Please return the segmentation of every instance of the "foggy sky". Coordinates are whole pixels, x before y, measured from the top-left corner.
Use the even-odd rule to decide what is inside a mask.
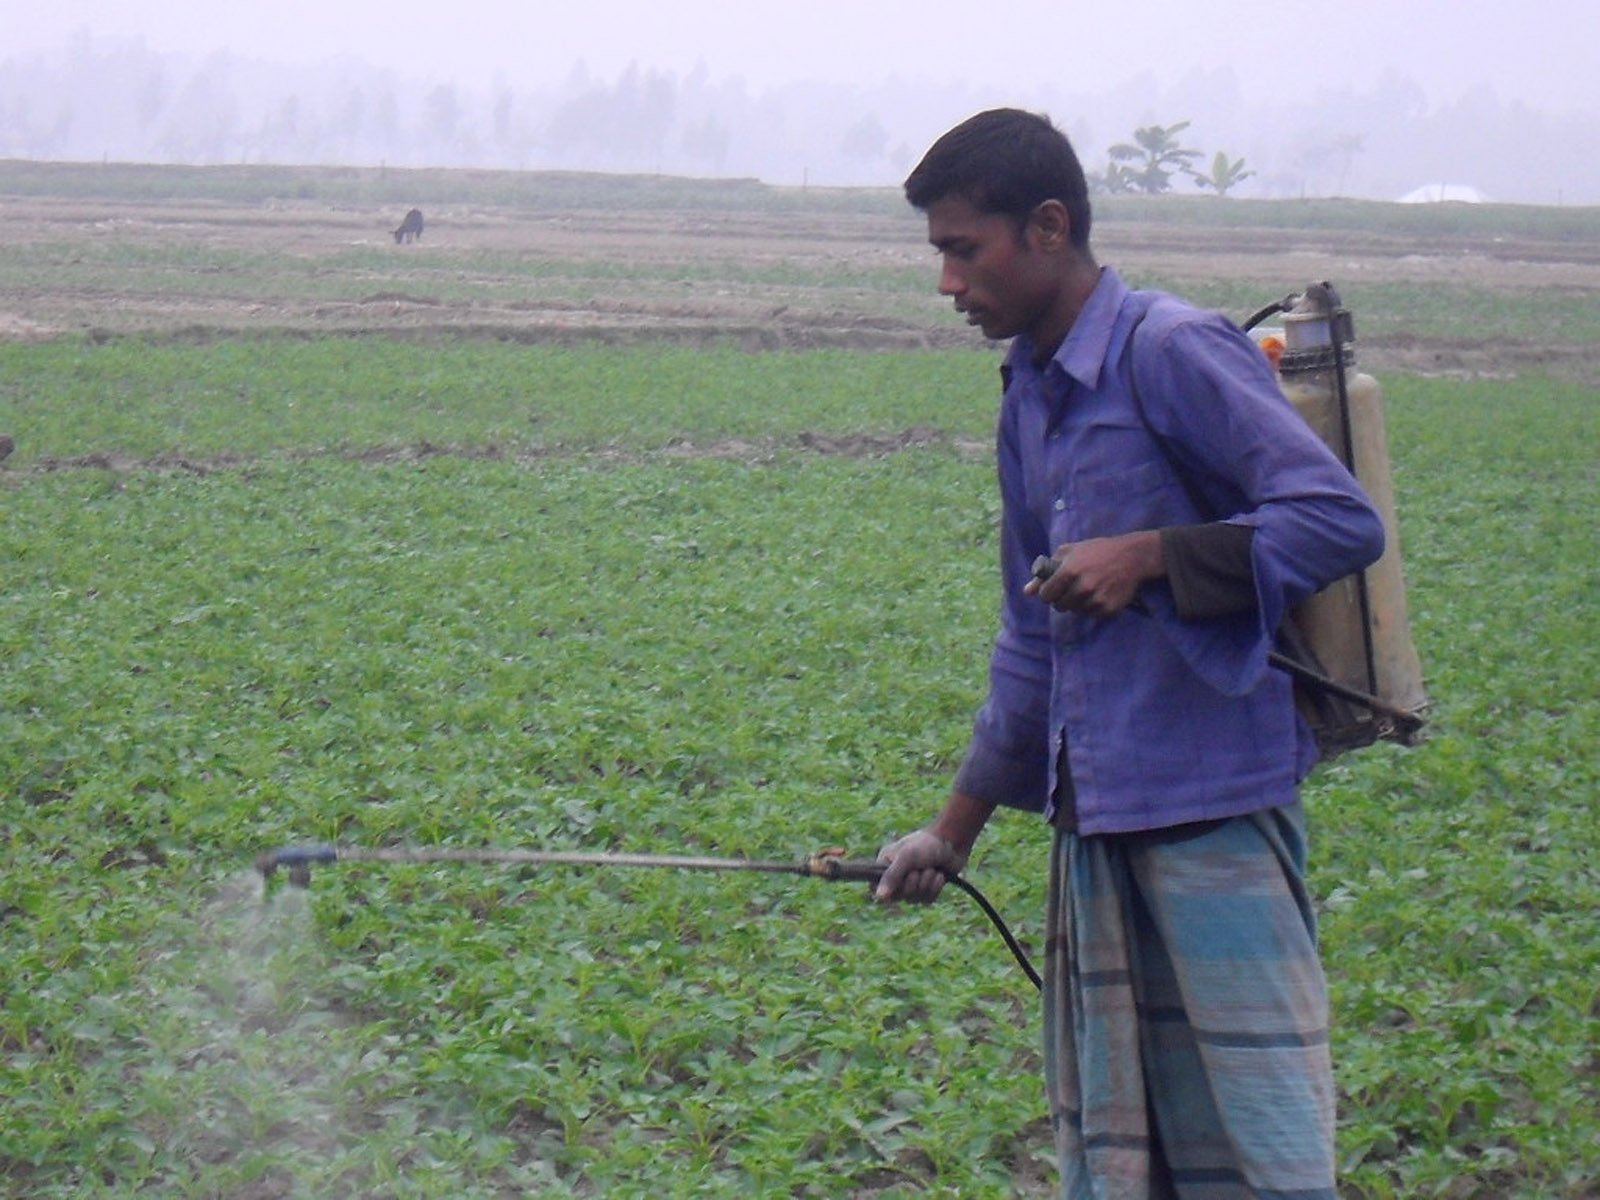
[[[1006,104],[1048,112],[1071,137],[1090,170],[1138,126],[1190,122],[1183,144],[1204,156],[1244,157],[1251,173],[1237,195],[1397,197],[1425,183],[1473,184],[1494,200],[1600,205],[1600,0],[1533,0],[1470,11],[1458,0],[1339,0],[1335,3],[1213,5],[1201,0],[997,0],[745,0],[616,0],[592,5],[544,0],[296,0],[229,6],[210,0],[0,0],[0,157],[575,169],[750,176],[777,184],[894,185],[938,133],[980,108]]]
[[[270,4],[219,5],[213,0],[52,0],[0,0],[0,58],[57,48],[77,33],[140,37],[153,51],[201,54],[217,49],[296,65],[348,55],[398,72],[464,84],[534,86],[568,76],[578,62],[599,75],[614,75],[629,66],[739,78],[756,88],[809,80],[870,86],[892,77],[988,90],[996,103],[1011,102],[1045,86],[1080,93],[1115,87],[1147,74],[1170,87],[1192,72],[1231,67],[1247,100],[1307,96],[1329,88],[1370,87],[1390,72],[1406,74],[1437,105],[1485,84],[1501,99],[1555,112],[1600,112],[1600,7],[1595,0],[1524,0],[1516,4],[1466,5],[1457,0],[1345,0],[1320,4],[1207,3],[1203,0],[1125,0],[1120,4],[1066,0],[805,0],[608,0],[601,4],[515,0],[278,0]]]

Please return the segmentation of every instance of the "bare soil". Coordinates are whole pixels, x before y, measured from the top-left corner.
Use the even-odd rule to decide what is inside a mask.
[[[29,272],[0,270],[0,340],[37,340],[75,332],[97,337],[137,334],[196,340],[249,335],[375,334],[401,338],[472,337],[529,342],[730,342],[752,349],[827,347],[882,349],[976,345],[978,340],[934,293],[935,267],[919,218],[823,213],[546,212],[465,206],[432,210],[421,242],[397,246],[390,235],[400,212],[302,203],[237,206],[201,203],[120,205],[102,201],[0,199],[7,246],[30,249],[43,266]],[[1095,233],[1099,255],[1129,276],[1257,286],[1264,302],[1320,279],[1348,286],[1443,284],[1496,295],[1549,295],[1553,304],[1600,304],[1600,246],[1521,239],[1415,238],[1359,231],[1242,230],[1102,222]],[[1358,313],[1360,359],[1366,369],[1494,377],[1535,370],[1600,381],[1600,345],[1475,334],[1466,321],[1459,336],[1423,335],[1394,320],[1363,324]]]

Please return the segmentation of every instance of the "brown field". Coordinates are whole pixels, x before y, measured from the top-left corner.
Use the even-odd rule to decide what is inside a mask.
[[[814,347],[885,348],[975,345],[978,339],[935,293],[935,263],[914,212],[550,210],[469,204],[431,206],[422,242],[399,247],[389,234],[404,207],[311,202],[149,202],[0,196],[0,217],[11,254],[32,252],[39,264],[31,274],[0,267],[0,340],[131,334],[192,338],[260,334],[484,337],[520,341],[733,341],[755,349]],[[1471,295],[1492,307],[1495,296],[1526,308],[1547,302],[1553,311],[1600,313],[1600,242],[1522,234],[1487,237],[1332,229],[1250,229],[1099,219],[1095,240],[1099,256],[1131,279],[1193,294],[1221,288],[1267,303],[1318,279],[1334,281],[1356,312],[1361,361],[1366,369],[1493,378],[1540,370],[1589,382],[1600,380],[1600,341],[1590,336],[1532,336],[1470,319],[1413,321],[1410,313],[1361,309],[1361,295]]]

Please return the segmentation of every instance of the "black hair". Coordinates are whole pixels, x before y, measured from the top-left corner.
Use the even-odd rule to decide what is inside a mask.
[[[940,136],[904,182],[905,197],[912,206],[923,211],[948,196],[962,197],[982,212],[1010,215],[1021,233],[1034,210],[1046,200],[1058,199],[1066,208],[1070,221],[1072,245],[1086,251],[1091,224],[1091,209],[1084,171],[1068,138],[1045,116],[1010,107],[979,112]]]

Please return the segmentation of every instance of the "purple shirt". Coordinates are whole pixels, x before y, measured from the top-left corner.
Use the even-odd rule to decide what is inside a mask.
[[[1267,663],[1273,633],[1291,604],[1377,559],[1384,545],[1381,520],[1355,480],[1284,398],[1263,352],[1226,319],[1160,293],[1132,291],[1107,268],[1067,337],[1041,372],[1027,337],[1017,337],[1002,369],[1004,392],[997,430],[1003,594],[1000,629],[991,659],[990,688],[954,786],[982,800],[1053,813],[1058,762],[1064,745],[1081,834],[1156,828],[1291,803],[1316,757],[1315,740],[1294,709],[1290,678]],[[1215,520],[1250,526],[1257,610],[1187,623],[1177,620],[1166,581],[1147,584],[1139,593],[1151,616],[1128,610],[1106,619],[1059,613],[1022,591],[1034,559],[1071,541]],[[1130,345],[1137,326],[1138,366]]]

